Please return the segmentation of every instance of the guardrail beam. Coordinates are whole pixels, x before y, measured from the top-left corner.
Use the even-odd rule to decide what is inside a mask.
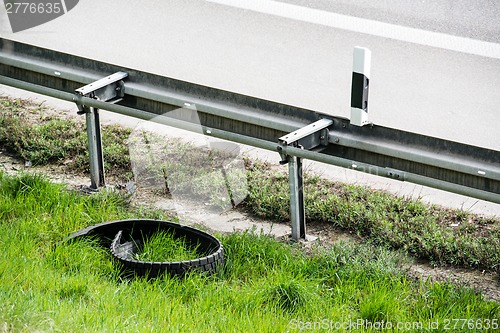
[[[349,119],[191,83],[43,48],[14,41],[0,38],[0,83],[85,105],[143,119],[154,119],[168,125],[198,132],[200,125],[207,135],[283,153],[290,156],[309,159],[381,176],[394,178],[494,202],[500,204],[500,151],[465,144],[372,124],[360,124],[366,126],[354,126]],[[310,151],[293,146],[277,144],[279,138],[324,118],[333,121],[328,128],[328,143]],[[74,90],[117,72],[128,72],[127,82],[123,86],[123,96],[119,102],[114,104],[76,94]],[[183,106],[186,102],[196,104],[200,122],[195,124],[179,114],[169,118],[157,116]],[[308,145],[314,144],[315,136]]]

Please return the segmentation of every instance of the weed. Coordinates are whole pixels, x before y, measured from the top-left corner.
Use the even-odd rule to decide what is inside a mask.
[[[0,96],[0,144],[15,156],[30,162],[34,165],[44,165],[50,163],[64,164],[69,168],[79,171],[88,171],[87,133],[83,123],[66,119],[60,119],[56,117],[41,117],[35,122],[30,114],[36,112],[41,112],[41,108],[25,102],[13,102]],[[126,141],[131,131],[117,126],[103,126],[102,133],[103,139],[103,153],[105,157],[105,167],[112,172],[117,169],[130,169],[130,161]],[[131,178],[130,172],[126,172],[126,177]],[[28,104],[32,109],[26,110]],[[118,175],[124,176],[118,171]]]
[[[174,262],[195,259],[199,257],[198,246],[200,245],[193,246],[187,243],[185,238],[181,237],[176,237],[172,232],[158,231],[147,238],[142,240],[141,244],[139,247],[140,251],[133,256],[133,259],[141,261],[160,262]]]

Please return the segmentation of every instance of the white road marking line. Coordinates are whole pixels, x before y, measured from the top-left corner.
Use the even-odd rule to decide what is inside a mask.
[[[62,6],[64,13],[67,13],[67,9],[66,5],[65,0],[61,0]]]
[[[309,8],[271,0],[206,0],[206,1],[253,11],[326,26],[366,34],[407,42],[476,55],[486,57],[500,59],[500,44],[447,34],[402,26],[373,20],[366,19]]]

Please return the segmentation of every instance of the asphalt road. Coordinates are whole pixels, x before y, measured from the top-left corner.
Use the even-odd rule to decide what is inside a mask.
[[[382,1],[362,0],[279,0],[282,2],[347,15],[421,29],[498,43],[500,42],[500,3],[495,0],[483,0],[479,1],[461,0],[386,0]]]
[[[82,0],[75,8],[59,18],[38,27],[12,34],[4,8],[0,6],[0,36],[184,80],[342,116],[349,117],[352,52],[354,46],[368,47],[372,52],[372,71],[370,85],[370,120],[377,124],[500,150],[500,19],[500,3],[493,0],[478,2],[462,0],[417,1],[319,0],[283,0],[279,2],[267,0],[247,0],[175,1],[156,0],[140,2],[127,0]],[[499,205],[492,205],[496,214],[500,214]],[[465,206],[471,206],[476,200],[469,201]],[[466,201],[460,196],[458,203]]]

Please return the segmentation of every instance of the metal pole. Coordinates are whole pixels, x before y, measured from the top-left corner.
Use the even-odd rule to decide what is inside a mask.
[[[292,239],[296,241],[306,238],[305,221],[304,196],[303,195],[303,183],[302,162],[301,158],[293,156],[288,156],[289,174],[290,196],[290,207],[292,231]]]
[[[86,121],[88,141],[90,166],[91,182],[91,189],[96,190],[105,185],[104,174],[104,166],[102,148],[102,144],[99,115],[99,109],[90,106],[86,111]]]

